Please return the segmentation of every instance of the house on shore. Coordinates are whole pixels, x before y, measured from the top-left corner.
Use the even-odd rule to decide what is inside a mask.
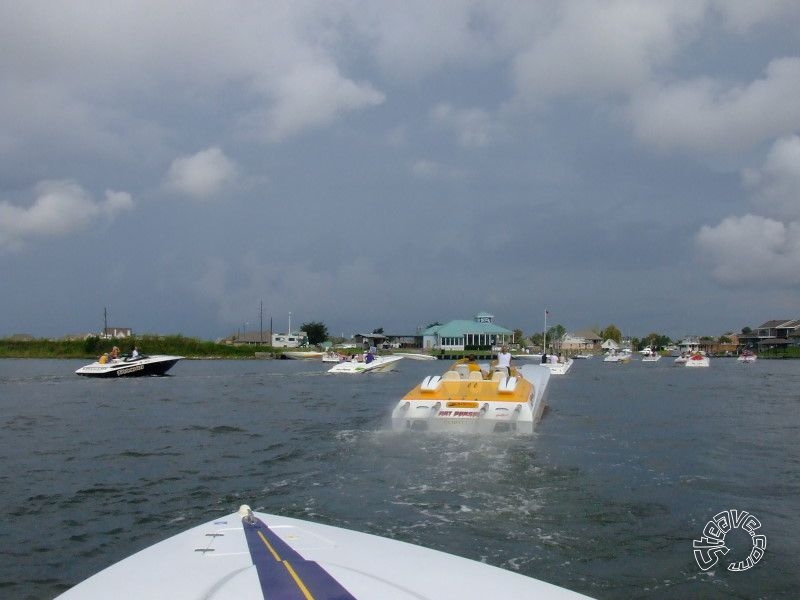
[[[568,353],[593,351],[597,351],[600,347],[603,340],[601,336],[595,332],[590,330],[584,330],[573,333],[565,333],[563,337],[554,343],[554,350]]]
[[[784,349],[790,346],[800,346],[800,319],[779,319],[765,322],[756,328],[750,334],[739,334],[739,344],[753,350],[762,351],[776,349]]]
[[[481,311],[470,320],[453,320],[443,325],[434,325],[425,329],[422,333],[422,347],[426,350],[461,351],[470,350],[487,350],[506,344],[511,344],[514,340],[514,332],[494,323],[495,316]]]

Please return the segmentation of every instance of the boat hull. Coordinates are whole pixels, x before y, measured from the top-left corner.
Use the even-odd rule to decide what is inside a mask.
[[[377,356],[370,363],[353,361],[345,361],[337,364],[327,371],[328,373],[339,374],[359,374],[369,372],[378,372],[392,370],[403,357],[401,356]]]
[[[556,375],[563,375],[567,373],[573,364],[573,359],[569,358],[563,362],[549,363],[542,366],[546,366],[549,369],[551,374]]]
[[[152,355],[135,360],[119,359],[105,363],[95,362],[78,369],[75,373],[82,376],[97,378],[108,378],[154,376],[163,376],[179,361],[185,358],[180,356],[158,355]]]
[[[544,600],[569,600],[587,597],[523,575],[476,561],[400,541],[317,523],[265,513],[253,513],[244,505],[239,511],[199,525],[147,548],[103,570],[60,595],[58,600],[139,600],[143,598],[242,600],[272,598],[334,600],[374,599],[417,600],[452,598],[475,600],[489,598],[536,598]]]
[[[698,358],[690,357],[685,363],[684,367],[691,368],[702,368],[710,366],[710,360],[708,357],[704,357]]]
[[[516,374],[511,377],[501,374],[488,379],[471,378],[469,372],[458,368],[467,366],[462,364],[450,369],[442,376],[429,376],[402,398],[393,410],[391,420],[393,429],[399,431],[420,431],[486,434],[495,433],[509,433],[532,434],[544,411],[548,384],[551,373],[546,365],[525,365],[516,370]],[[458,378],[449,374],[458,372]]]

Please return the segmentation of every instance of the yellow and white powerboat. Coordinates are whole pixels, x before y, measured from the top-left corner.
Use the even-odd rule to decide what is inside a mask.
[[[548,383],[551,373],[546,365],[526,365],[508,370],[504,368],[491,369],[484,365],[457,360],[443,375],[427,376],[400,400],[392,413],[392,427],[396,430],[478,433],[505,432],[531,434],[544,409]]]

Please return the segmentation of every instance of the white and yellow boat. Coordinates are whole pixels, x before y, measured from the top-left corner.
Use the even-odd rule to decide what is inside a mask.
[[[392,412],[392,427],[396,430],[479,433],[507,432],[531,434],[544,409],[550,370],[544,365],[525,365],[518,368],[512,367],[510,375],[505,368],[491,370],[484,365],[470,364],[466,361],[457,361],[442,375],[428,376],[403,397]]]

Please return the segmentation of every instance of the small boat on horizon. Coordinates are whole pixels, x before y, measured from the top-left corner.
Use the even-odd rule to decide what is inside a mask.
[[[743,363],[752,363],[757,360],[757,356],[753,351],[745,350],[737,357],[737,361]]]
[[[280,354],[282,358],[294,360],[317,360],[321,359],[324,355],[324,353],[319,351],[284,351]]]
[[[655,350],[650,347],[648,347],[638,352],[643,355],[642,362],[658,362],[661,358],[661,354]]]
[[[350,360],[341,361],[328,370],[328,373],[339,374],[358,374],[368,372],[377,372],[392,370],[396,365],[404,357],[395,355],[383,355],[373,356],[371,359],[367,356],[356,355]]]
[[[705,354],[701,352],[696,352],[688,356],[684,366],[688,368],[709,367],[710,365],[710,361],[709,357]]]

